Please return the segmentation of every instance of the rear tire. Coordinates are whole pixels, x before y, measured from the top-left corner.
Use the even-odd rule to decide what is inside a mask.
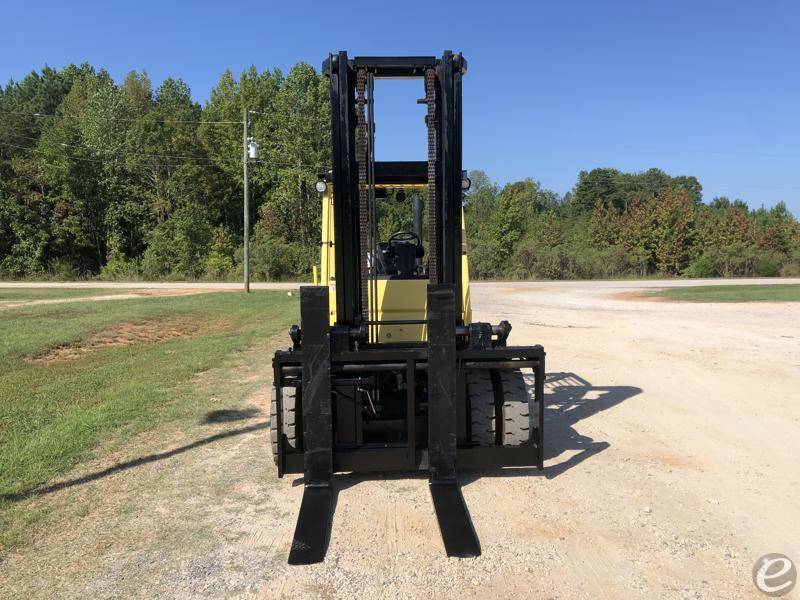
[[[495,445],[497,441],[497,401],[501,401],[502,435],[502,446],[518,446],[528,443],[530,439],[530,421],[531,409],[527,386],[522,373],[518,370],[500,370],[475,369],[467,372],[467,390],[469,395],[471,408],[472,440],[480,446],[488,446]]]
[[[296,449],[297,445],[296,430],[296,412],[298,389],[295,387],[282,387],[283,429],[289,448]],[[278,446],[280,435],[278,430],[277,409],[277,389],[273,385],[272,392],[270,418],[270,435],[273,457],[276,467],[278,462]]]

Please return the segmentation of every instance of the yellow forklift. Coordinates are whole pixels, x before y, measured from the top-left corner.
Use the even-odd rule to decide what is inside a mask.
[[[462,203],[470,182],[462,168],[462,81],[468,66],[462,55],[446,51],[442,56],[348,57],[346,51],[329,55],[322,68],[330,83],[333,170],[321,175],[316,188],[322,195],[321,261],[316,285],[301,287],[301,324],[290,329],[291,349],[275,353],[271,424],[272,447],[279,475],[303,472],[305,487],[288,563],[309,564],[324,560],[332,517],[334,472],[427,471],[433,503],[447,556],[478,557],[480,546],[459,487],[456,470],[530,466],[542,468],[545,353],[541,345],[507,346],[511,324],[473,322],[470,305],[468,265]],[[427,161],[375,161],[374,83],[377,78],[415,78],[421,80],[427,133]],[[378,239],[378,204],[388,198],[412,204],[413,227]],[[530,371],[532,383],[525,380],[523,370]]]

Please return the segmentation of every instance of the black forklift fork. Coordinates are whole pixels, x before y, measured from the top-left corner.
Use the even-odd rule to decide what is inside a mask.
[[[314,564],[324,559],[332,516],[333,492],[333,450],[331,384],[330,377],[331,367],[329,333],[329,297],[328,288],[323,286],[303,286],[301,290],[302,374],[302,415],[304,450],[304,492],[288,561],[292,565]]]
[[[443,542],[448,556],[461,557],[475,557],[480,555],[480,546],[460,489],[456,475],[457,431],[457,392],[455,306],[455,292],[453,284],[428,284],[428,331],[429,351],[428,388],[429,438],[428,445],[429,467],[429,485]]]
[[[333,491],[333,449],[331,383],[331,357],[329,337],[328,288],[321,286],[303,286],[301,292],[302,366],[302,415],[304,448],[304,491],[288,562],[293,565],[320,563],[325,556],[332,519]],[[455,310],[455,291],[453,285],[431,284],[428,288],[429,390],[429,429],[428,436],[429,486],[447,556],[456,557],[475,557],[480,555],[480,545],[464,501],[456,475],[457,431],[457,388]]]

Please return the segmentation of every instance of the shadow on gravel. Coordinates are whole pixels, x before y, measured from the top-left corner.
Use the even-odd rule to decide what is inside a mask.
[[[580,421],[612,407],[640,393],[640,388],[629,386],[593,386],[586,380],[574,373],[558,372],[548,374],[545,383],[545,421],[544,430],[545,460],[550,462],[565,452],[574,452],[566,460],[545,466],[543,471],[533,468],[515,468],[480,471],[460,471],[458,479],[463,488],[483,477],[504,477],[544,476],[548,479],[556,477],[609,447],[609,441],[597,441],[576,431],[574,426]],[[325,554],[330,543],[333,520],[340,493],[365,481],[388,480],[427,480],[427,471],[338,474],[334,476],[330,514],[325,544]],[[292,482],[293,486],[303,485],[304,477],[297,477]],[[531,394],[533,380],[527,382]]]
[[[610,444],[607,440],[597,441],[587,436],[579,434],[573,427],[580,421],[612,407],[642,392],[641,388],[630,386],[595,386],[575,373],[565,372],[554,372],[547,375],[545,386],[545,413],[544,436],[545,461],[556,458],[565,452],[577,451],[567,459],[559,463],[546,465],[543,474],[548,478],[553,478],[608,448]]]
[[[545,385],[544,452],[545,466],[542,472],[535,468],[514,468],[463,472],[459,478],[463,486],[485,477],[508,477],[541,476],[552,479],[610,447],[610,442],[596,439],[578,433],[574,427],[580,421],[612,407],[642,392],[641,388],[630,386],[595,386],[573,372],[553,372],[547,374]],[[566,452],[571,453],[569,457],[557,463],[552,461]],[[532,374],[528,384],[530,390],[533,385]]]
[[[542,472],[534,468],[518,468],[460,471],[459,480],[464,486],[484,477],[505,477],[542,476],[552,479],[610,447],[610,442],[603,440],[595,440],[576,431],[574,427],[578,422],[617,405],[642,392],[641,388],[630,386],[595,386],[573,372],[554,372],[547,375],[545,386],[545,414],[544,435],[545,461],[549,461]],[[368,480],[427,479],[427,471],[408,472],[349,474],[336,475],[334,479],[334,506],[338,492]],[[551,461],[566,452],[572,454],[564,460],[555,464]],[[293,486],[303,485],[303,478],[299,477],[292,481]],[[529,387],[534,385],[531,379]]]
[[[269,422],[265,421],[236,429],[221,432],[163,452],[148,455],[114,465],[105,469],[76,478],[60,482],[44,487],[38,487],[13,493],[7,493],[0,495],[0,500],[15,502],[38,496],[49,494],[64,489],[98,480],[112,474],[157,461],[170,458],[196,448],[224,439],[269,428]],[[246,413],[249,411],[213,411],[217,412]],[[208,422],[224,422],[236,419],[225,419],[221,421],[205,421]],[[248,416],[238,416],[239,419],[251,418]],[[258,410],[254,410],[254,414],[258,414]]]

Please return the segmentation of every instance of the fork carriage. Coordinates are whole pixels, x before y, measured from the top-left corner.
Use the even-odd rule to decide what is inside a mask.
[[[330,386],[333,433],[332,458],[334,472],[409,471],[428,469],[429,421],[428,381],[429,375],[429,351],[426,343],[403,348],[374,346],[354,351],[337,352],[330,355]],[[543,412],[544,352],[541,346],[503,347],[485,349],[464,347],[455,351],[455,364],[443,367],[455,370],[455,392],[456,467],[468,469],[493,469],[505,467],[543,466]],[[480,445],[473,435],[472,408],[467,384],[468,372],[479,372],[498,393],[495,409],[502,408],[503,391],[494,383],[500,370],[520,373],[520,369],[530,369],[533,374],[534,414],[529,422],[532,426],[529,443],[517,445],[502,445],[504,434],[502,426],[495,429],[496,445]],[[273,360],[276,402],[275,414],[280,421],[285,412],[282,391],[288,387],[292,390],[295,436],[290,440],[284,433],[276,449],[276,460],[279,476],[304,472],[302,367],[302,350],[279,351]],[[372,389],[380,397],[381,415],[372,405],[376,400],[371,394]]]

